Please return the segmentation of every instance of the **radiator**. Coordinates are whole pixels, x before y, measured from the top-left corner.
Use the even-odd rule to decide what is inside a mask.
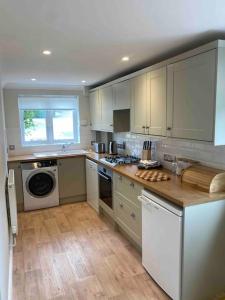
[[[15,183],[14,170],[10,169],[9,171],[8,180],[8,190],[9,206],[10,216],[11,226],[11,230],[14,237],[18,234],[18,228],[17,211],[17,207],[16,194]],[[14,241],[15,243],[15,240]]]

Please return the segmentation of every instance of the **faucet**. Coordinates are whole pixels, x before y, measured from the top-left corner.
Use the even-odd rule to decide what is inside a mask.
[[[65,150],[68,149],[70,145],[73,145],[72,141],[71,143],[66,143],[62,145],[62,152],[63,152],[67,151]]]

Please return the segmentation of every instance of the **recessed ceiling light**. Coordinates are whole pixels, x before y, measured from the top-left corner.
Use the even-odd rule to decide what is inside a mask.
[[[44,50],[42,53],[45,55],[51,55],[53,53],[49,50]]]
[[[86,83],[86,80],[82,80],[82,83]]]
[[[31,78],[31,81],[36,81],[38,79],[34,78]]]
[[[124,56],[124,58],[123,56],[121,60],[124,61],[129,61],[130,60],[129,56]]]

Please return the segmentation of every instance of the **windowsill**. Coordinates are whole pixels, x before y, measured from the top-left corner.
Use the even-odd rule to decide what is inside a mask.
[[[62,142],[62,143],[46,144],[23,144],[22,143],[21,148],[33,148],[40,147],[44,148],[45,147],[50,147],[48,146],[53,147],[61,146],[66,145],[64,146],[69,146],[74,147],[72,146],[80,145],[80,142]]]

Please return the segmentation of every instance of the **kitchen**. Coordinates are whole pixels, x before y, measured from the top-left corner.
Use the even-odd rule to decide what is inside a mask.
[[[3,39],[7,46],[3,47],[2,85],[0,106],[1,168],[0,212],[1,216],[0,257],[0,299],[69,299],[149,299],[200,300],[225,299],[225,170],[225,123],[224,85],[225,77],[225,39],[223,34],[207,35],[192,41],[184,40],[180,45],[167,47],[167,51],[160,55],[160,48],[157,42],[148,45],[146,55],[137,61],[138,49],[123,51],[119,63],[113,63],[115,53],[99,54],[94,44],[97,39],[107,42],[107,36],[88,36],[93,52],[85,63],[82,55],[88,55],[86,48],[79,55],[84,39],[82,35],[77,36],[76,61],[65,49],[73,51],[66,35],[61,36],[68,48],[64,47],[58,52],[56,47],[57,35],[52,31],[52,38],[45,45],[38,40],[27,39],[28,44],[32,42],[33,52],[27,56],[25,49],[21,57],[7,50],[10,45],[10,34],[16,31],[16,19],[12,18],[12,27],[3,29]],[[37,11],[31,31],[43,34],[43,27],[49,30],[63,24],[68,29],[76,23],[81,28],[79,21],[87,14],[87,4],[77,2],[76,21],[69,7],[60,8],[69,15],[67,24],[59,14],[60,3],[54,7],[53,13],[47,4]],[[93,29],[86,23],[82,32],[104,31],[106,16],[111,20],[111,9],[118,13],[118,22],[122,22],[129,1],[125,1],[120,10],[116,4],[101,4],[105,14],[99,15],[99,4],[88,1],[93,10],[93,15],[89,14]],[[132,23],[132,16],[142,15],[145,20],[144,9],[154,8],[158,13],[160,4],[143,2],[143,7],[132,1],[132,13],[128,21]],[[16,16],[13,4],[4,3],[3,10],[7,14],[3,18]],[[120,34],[113,22],[109,22],[111,29],[111,38],[125,37],[125,31]],[[219,11],[210,6],[200,11],[200,5],[195,17],[212,11],[219,16]],[[143,23],[132,27],[130,34],[141,32]],[[18,37],[27,26],[20,18],[18,30]],[[179,12],[185,20],[184,6],[176,2]],[[35,27],[40,18],[51,23]],[[26,6],[28,11],[35,9],[33,3]],[[23,40],[14,42],[18,50]],[[221,12],[224,5],[221,1],[219,7]],[[43,36],[50,38],[48,30]],[[67,63],[62,64],[62,58],[67,59]],[[94,16],[100,17],[95,24]],[[108,54],[112,61],[107,63]],[[36,54],[34,44],[39,48]],[[24,12],[17,7],[23,17]],[[12,57],[16,63],[11,65]],[[151,15],[148,9],[147,18]],[[96,62],[92,59],[95,54]]]

